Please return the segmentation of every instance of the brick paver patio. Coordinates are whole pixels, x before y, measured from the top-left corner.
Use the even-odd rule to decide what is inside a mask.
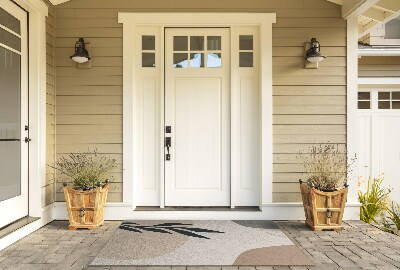
[[[0,269],[23,269],[27,270],[48,269],[74,270],[78,269],[107,270],[127,269],[148,270],[164,270],[168,269],[175,270],[195,270],[199,269],[216,270],[268,270],[288,269],[297,270],[307,269],[314,270],[321,269],[325,270],[334,269],[380,269],[385,270],[400,269],[400,238],[394,235],[383,232],[376,228],[359,221],[351,221],[345,222],[345,230],[339,233],[331,231],[319,232],[310,231],[301,221],[279,221],[275,223],[293,240],[316,265],[309,267],[239,267],[191,267],[153,267],[88,267],[90,262],[102,248],[121,222],[106,222],[104,226],[95,231],[80,230],[76,231],[67,231],[67,221],[54,221],[39,230],[0,252]]]

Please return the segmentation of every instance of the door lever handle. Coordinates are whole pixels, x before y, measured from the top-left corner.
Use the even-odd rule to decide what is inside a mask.
[[[166,159],[168,162],[171,158],[171,154],[170,156],[169,150],[171,146],[171,137],[166,137],[165,140],[165,147],[167,148],[166,151],[167,149]]]

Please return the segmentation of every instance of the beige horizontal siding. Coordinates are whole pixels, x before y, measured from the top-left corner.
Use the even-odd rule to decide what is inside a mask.
[[[300,200],[297,181],[302,175],[301,161],[296,158],[300,150],[304,150],[316,143],[339,143],[342,150],[346,149],[346,23],[341,17],[340,7],[325,0],[282,0],[278,1],[266,0],[224,0],[220,1],[210,0],[199,1],[159,0],[136,1],[118,0],[74,0],[57,6],[56,53],[55,61],[57,76],[57,142],[57,156],[68,152],[85,151],[89,147],[97,147],[100,152],[116,156],[122,163],[122,25],[117,23],[118,12],[139,11],[144,12],[183,12],[187,11],[208,12],[272,12],[277,14],[277,22],[273,27],[273,94],[274,170],[273,199],[277,202],[291,202]],[[92,52],[91,69],[77,69],[75,64],[68,58],[72,52],[72,48],[78,37],[84,37],[86,41],[91,43]],[[304,69],[304,43],[313,37],[317,37],[321,44],[321,51],[329,57],[322,62],[319,69]],[[114,171],[114,188],[109,201],[122,201],[122,171]],[[62,194],[58,191],[56,199],[63,200]]]
[[[392,56],[382,57],[371,56],[369,57],[361,57],[358,63],[359,69],[359,77],[400,77],[400,57],[396,57]]]
[[[50,2],[46,1],[49,13],[46,19],[46,95],[46,113],[47,117],[46,134],[47,138],[46,143],[46,165],[54,164],[55,158],[55,143],[56,139],[55,124],[55,74],[55,66],[54,62],[55,48],[55,11],[54,7]],[[46,181],[43,188],[45,196],[43,198],[42,206],[55,202],[55,179],[56,175],[54,170],[47,166],[46,171]]]

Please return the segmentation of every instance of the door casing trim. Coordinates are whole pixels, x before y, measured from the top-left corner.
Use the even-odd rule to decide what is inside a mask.
[[[118,17],[118,22],[123,24],[123,120],[123,202],[131,203],[133,211],[137,205],[135,201],[137,189],[135,187],[139,186],[141,177],[140,154],[140,145],[138,141],[138,131],[134,129],[141,117],[135,112],[135,60],[135,34],[135,26],[158,26],[161,30],[167,27],[221,27],[248,26],[258,26],[260,30],[260,50],[260,70],[259,74],[261,99],[261,156],[261,174],[260,207],[266,203],[272,203],[272,97],[272,24],[276,22],[276,13],[151,13],[119,12]],[[161,63],[161,86],[164,90],[164,63]],[[164,48],[161,48],[161,59],[165,58],[163,52]],[[165,205],[162,199],[160,207]],[[163,184],[159,190],[164,190]]]
[[[29,136],[32,140],[29,144],[29,182],[28,186],[29,196],[29,216],[43,218],[44,208],[43,204],[45,193],[44,188],[46,181],[46,49],[46,24],[45,19],[48,14],[48,7],[40,0],[12,0],[28,12],[28,65],[29,109]]]

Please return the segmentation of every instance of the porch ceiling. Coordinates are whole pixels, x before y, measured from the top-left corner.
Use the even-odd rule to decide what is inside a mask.
[[[400,15],[400,0],[325,0],[342,6],[342,16],[346,19],[351,16],[358,16],[358,27],[359,39],[367,35],[374,29],[384,24]]]

